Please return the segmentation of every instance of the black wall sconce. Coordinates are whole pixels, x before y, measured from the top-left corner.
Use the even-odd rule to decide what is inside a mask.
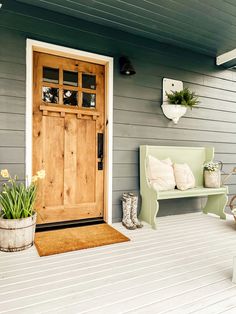
[[[119,61],[120,67],[120,73],[123,75],[127,75],[127,76],[136,74],[136,72],[133,67],[130,61],[127,57],[120,57]]]

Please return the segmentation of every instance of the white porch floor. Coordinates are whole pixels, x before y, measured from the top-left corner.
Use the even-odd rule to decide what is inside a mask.
[[[107,246],[46,257],[39,257],[34,247],[26,251],[17,253],[0,253],[0,313],[70,313],[103,313],[107,314],[126,313],[153,313],[157,314],[166,313],[176,314],[195,313],[201,314],[206,313],[236,313],[236,285],[231,283],[233,258],[236,253],[236,227],[233,221],[225,221],[199,213],[164,217],[159,218],[159,229],[155,231],[146,226],[142,230],[128,231],[119,224],[113,225],[131,238],[131,242]]]

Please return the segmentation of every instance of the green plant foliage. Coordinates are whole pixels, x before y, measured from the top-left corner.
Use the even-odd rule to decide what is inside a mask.
[[[5,168],[4,170],[1,171],[1,176],[5,179],[7,179],[7,183],[4,183],[2,190],[0,194],[0,217],[6,219],[17,219],[31,217],[34,213],[34,206],[36,197],[37,187],[37,183],[36,183],[38,179],[43,179],[45,175],[44,170],[39,171],[37,175],[32,178],[32,182],[27,187],[25,184],[17,182],[17,175],[13,179]]]
[[[166,93],[166,96],[167,94],[169,104],[181,105],[184,106],[188,107],[192,109],[194,107],[199,103],[198,99],[195,95],[195,93],[190,91],[188,88],[184,88],[183,90],[179,91],[171,91],[171,93]]]

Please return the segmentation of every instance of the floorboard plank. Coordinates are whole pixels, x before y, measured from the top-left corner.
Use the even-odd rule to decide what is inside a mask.
[[[193,213],[183,215],[162,217],[158,218],[158,230],[152,230],[146,223],[144,229],[132,231],[127,230],[120,224],[114,224],[115,228],[123,233],[131,239],[130,243],[125,243],[40,258],[34,248],[14,254],[0,252],[0,313],[24,314],[41,313],[104,313],[138,313],[159,313],[185,314],[196,313],[209,313],[203,311],[224,311],[228,314],[235,303],[236,287],[231,281],[232,273],[232,260],[236,253],[235,223],[231,220],[225,221],[200,213]]]
[[[183,300],[176,306],[177,303],[174,304],[173,308],[166,310],[160,312],[160,314],[168,313],[169,314],[183,314],[198,313],[199,310],[206,308],[206,309],[212,305],[213,305],[218,302],[224,301],[224,300],[235,296],[235,285],[231,285],[233,286],[225,289],[222,287],[218,290],[215,289],[214,292],[210,288],[209,293],[206,293],[202,298],[199,294],[196,299],[192,300],[187,300],[187,302],[183,302]]]

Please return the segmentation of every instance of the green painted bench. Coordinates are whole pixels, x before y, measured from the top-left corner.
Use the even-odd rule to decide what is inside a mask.
[[[140,181],[141,207],[141,211],[139,217],[142,220],[150,224],[156,230],[156,218],[159,208],[159,200],[173,199],[191,197],[208,197],[206,204],[202,211],[206,214],[211,213],[218,215],[221,219],[225,219],[226,217],[224,210],[228,199],[227,195],[228,191],[228,186],[223,186],[219,188],[204,188],[203,183],[203,163],[214,160],[214,148],[210,147],[205,148],[203,147],[184,147],[152,146],[142,145],[140,148]],[[196,183],[196,187],[185,191],[181,191],[176,189],[172,190],[158,192],[151,187],[148,181],[146,173],[146,159],[149,154],[161,160],[169,157],[173,163],[187,163],[191,168],[195,177]]]

